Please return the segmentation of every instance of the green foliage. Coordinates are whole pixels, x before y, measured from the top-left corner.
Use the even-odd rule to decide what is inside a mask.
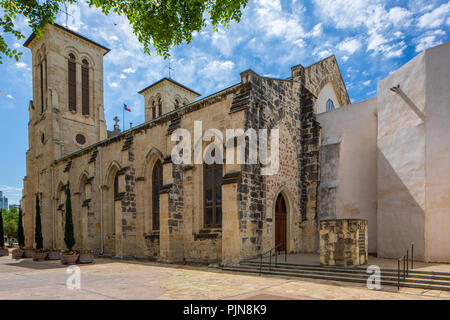
[[[17,234],[18,240],[19,248],[23,248],[25,244],[25,240],[24,233],[22,217],[22,211],[23,210],[19,209],[18,224],[18,236]]]
[[[157,53],[167,58],[171,47],[179,45],[184,42],[189,43],[193,40],[192,33],[200,30],[207,26],[205,15],[209,15],[209,22],[215,31],[220,24],[228,28],[230,21],[239,22],[242,15],[241,11],[246,5],[249,0],[127,0],[47,0],[41,1],[19,0],[0,0],[0,6],[3,10],[4,16],[0,18],[0,60],[1,65],[2,55],[19,60],[22,53],[8,47],[3,36],[8,33],[13,35],[18,40],[23,39],[24,35],[16,28],[15,22],[18,16],[22,16],[28,19],[28,24],[36,34],[38,38],[42,35],[42,29],[48,22],[52,23],[64,4],[71,4],[83,1],[102,10],[103,14],[108,15],[111,11],[126,17],[131,25],[139,41],[143,44],[145,53],[150,54],[152,44],[155,48]]]
[[[6,237],[11,238],[17,238],[18,225],[18,221],[19,213],[16,208],[12,207],[14,208],[10,208],[10,210],[3,213],[3,232]]]
[[[37,192],[36,197],[36,208],[35,227],[35,235],[36,249],[42,249],[43,247],[43,243],[42,228],[41,221],[40,206],[39,199],[39,195]]]
[[[69,182],[67,182],[65,193],[66,193],[66,210],[65,229],[64,240],[66,245],[69,250],[73,250],[72,249],[75,244],[74,233],[74,229],[72,215],[71,199],[70,188]]]
[[[0,248],[4,248],[4,241],[3,224],[3,209],[1,209],[0,212]]]

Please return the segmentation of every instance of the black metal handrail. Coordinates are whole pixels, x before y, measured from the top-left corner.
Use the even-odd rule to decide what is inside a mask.
[[[398,290],[400,289],[400,285],[401,277],[402,277],[404,281],[409,275],[409,257],[410,259],[409,253],[409,249],[406,249],[406,254],[399,258],[397,262],[398,262],[398,269],[397,284]],[[414,246],[414,245],[415,244],[411,244],[411,271],[413,268]],[[402,268],[401,267],[402,262],[403,264]],[[401,268],[402,270],[402,272],[401,273]]]
[[[265,255],[269,254],[269,271],[271,271],[272,263],[272,252],[275,251],[275,266],[279,265],[278,264],[277,258],[278,254],[280,251],[284,251],[285,255],[285,262],[287,262],[287,247],[285,243],[281,243],[274,247],[259,255],[260,259],[260,275],[262,274],[262,270],[263,258]],[[284,246],[284,250],[278,250],[278,249],[283,246]]]

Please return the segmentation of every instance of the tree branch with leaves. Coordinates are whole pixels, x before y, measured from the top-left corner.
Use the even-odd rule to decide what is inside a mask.
[[[144,47],[144,51],[149,55],[154,47],[157,54],[167,58],[171,47],[180,45],[184,42],[189,44],[193,39],[193,33],[201,31],[208,23],[212,25],[214,32],[220,26],[228,27],[232,21],[239,22],[248,0],[117,0],[27,0],[0,0],[0,11],[3,15],[0,19],[0,57],[0,65],[2,61],[2,55],[19,60],[22,54],[16,49],[9,48],[4,35],[11,34],[19,41],[25,37],[18,29],[16,23],[19,16],[26,18],[29,26],[39,39],[42,34],[42,29],[48,23],[53,23],[63,7],[69,4],[85,2],[91,7],[98,7],[106,16],[113,12],[127,18],[135,34]]]

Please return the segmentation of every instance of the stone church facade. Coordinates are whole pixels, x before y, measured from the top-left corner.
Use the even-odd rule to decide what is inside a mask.
[[[33,52],[33,99],[30,103],[29,145],[22,203],[27,247],[33,246],[35,219],[35,196],[40,198],[44,247],[64,249],[65,187],[70,185],[76,243],[76,247],[91,249],[100,254],[121,257],[151,258],[169,262],[192,261],[235,263],[277,246],[291,252],[317,252],[319,247],[319,223],[322,218],[361,218],[369,221],[369,250],[388,257],[394,256],[411,242],[417,243],[419,257],[424,260],[450,261],[448,235],[440,239],[442,249],[427,251],[434,240],[425,237],[417,238],[401,231],[389,249],[382,239],[391,240],[379,230],[392,228],[393,218],[385,215],[398,203],[385,197],[390,187],[379,184],[384,178],[384,167],[380,169],[378,155],[382,148],[395,153],[388,140],[379,134],[380,108],[376,98],[352,106],[334,55],[307,67],[300,65],[291,68],[292,76],[287,79],[274,79],[261,76],[250,69],[241,73],[240,83],[200,99],[198,93],[171,79],[165,78],[140,91],[145,100],[145,122],[124,132],[116,125],[113,131],[107,131],[104,117],[103,94],[103,57],[109,49],[63,27],[48,24],[39,40],[33,34],[24,45]],[[203,131],[214,127],[224,133],[228,129],[279,129],[279,172],[273,175],[262,175],[262,164],[177,164],[172,161],[171,152],[176,143],[170,138],[177,128],[187,129],[194,137],[194,121],[202,121]],[[449,226],[449,203],[444,201],[421,221],[414,221],[414,228],[425,230],[425,219],[435,224],[434,214]],[[380,81],[382,89],[393,94],[383,101],[382,110],[397,97]],[[224,141],[224,149],[233,148],[236,154],[238,147],[234,141]],[[348,194],[354,191],[357,198],[354,202]],[[400,217],[407,209],[398,207]],[[391,133],[399,125],[395,123],[390,128]],[[387,110],[386,121],[393,121]],[[450,160],[449,150],[443,156]],[[449,50],[448,44],[439,50]],[[211,142],[203,141],[204,148]]]

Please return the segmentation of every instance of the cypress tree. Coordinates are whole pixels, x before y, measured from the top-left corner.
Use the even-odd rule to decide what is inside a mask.
[[[0,209],[0,248],[4,248],[4,240],[3,223],[3,209]]]
[[[18,238],[19,248],[23,248],[25,244],[24,232],[23,227],[22,216],[22,212],[21,208],[19,208],[19,212],[18,231]]]
[[[66,191],[65,189],[66,195],[66,212],[65,227],[65,231],[64,240],[66,245],[69,250],[73,250],[72,249],[75,243],[74,234],[74,229],[72,217],[71,196],[70,191],[70,187],[69,182],[67,182]]]
[[[43,249],[43,243],[42,228],[41,221],[40,208],[39,199],[39,195],[37,192],[36,197],[36,206],[35,231],[35,235],[36,249]]]

